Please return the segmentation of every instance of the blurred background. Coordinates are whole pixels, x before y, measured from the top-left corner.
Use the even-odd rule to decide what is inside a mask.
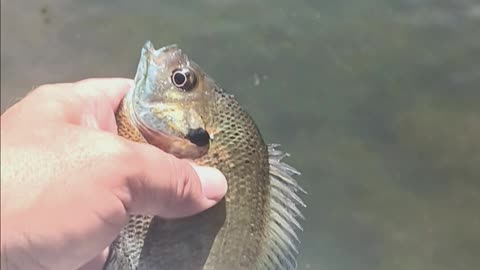
[[[298,269],[343,270],[401,270],[471,270],[480,268],[480,0],[299,0],[200,0],[196,1],[154,0],[133,1],[123,0],[84,1],[62,0],[1,0],[1,112],[35,87],[47,83],[74,81],[89,77],[121,76],[133,78],[141,48],[147,39],[152,40],[156,47],[177,43],[222,86],[235,95],[255,118],[267,141],[280,143],[293,156],[287,161],[304,173],[299,180],[308,192]]]

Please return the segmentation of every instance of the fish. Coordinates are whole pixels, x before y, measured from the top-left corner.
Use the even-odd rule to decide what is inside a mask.
[[[147,41],[142,49],[133,86],[124,97],[115,115],[119,135],[132,141],[151,144],[179,158],[188,159],[199,165],[215,167],[225,175],[228,185],[227,194],[218,204],[205,211],[190,217],[168,219],[156,216],[133,215],[112,244],[104,270],[142,270],[165,269],[211,270],[296,269],[299,244],[299,234],[302,230],[301,222],[304,218],[300,209],[305,206],[301,196],[306,193],[295,178],[300,172],[282,161],[288,154],[280,150],[278,144],[266,144],[256,124],[250,115],[233,96],[224,90],[176,45],[168,45],[156,50],[151,42]]]

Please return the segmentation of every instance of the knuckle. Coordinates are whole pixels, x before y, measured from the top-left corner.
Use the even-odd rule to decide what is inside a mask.
[[[169,154],[156,155],[151,153],[145,154],[151,150],[148,145],[124,143],[118,146],[116,153],[116,157],[120,160],[119,164],[128,170],[128,174],[136,176],[128,178],[129,188],[132,194],[133,202],[136,209],[150,209],[146,212],[160,214],[164,217],[176,216],[189,211],[198,191],[198,185],[195,180],[195,173],[193,169],[187,161],[179,159]],[[161,174],[157,176],[152,174]]]
[[[110,147],[113,152],[113,155],[118,162],[118,163],[123,165],[128,166],[128,164],[132,164],[137,161],[138,161],[139,157],[139,153],[129,144],[124,142],[121,140],[115,139],[117,140],[109,140],[110,142]]]
[[[58,88],[57,85],[53,84],[44,84],[46,85],[42,85],[32,90],[29,94],[30,96],[43,97],[48,97],[55,96],[57,93]]]
[[[29,93],[27,95],[25,99],[29,107],[32,104],[36,105],[33,107],[36,108],[41,112],[54,112],[58,114],[66,112],[68,106],[65,106],[64,101],[68,93],[60,90],[66,90],[62,86],[54,84],[46,84],[36,88]]]
[[[138,156],[131,145],[120,138],[113,134],[94,131],[87,133],[83,133],[84,138],[83,139],[88,142],[90,148],[96,155],[100,159],[104,161],[108,161],[118,167],[125,166],[132,163],[136,158]],[[92,138],[85,138],[85,136],[89,136]]]
[[[78,85],[79,84],[88,84],[96,81],[99,79],[93,78],[84,78],[86,79],[82,79],[75,82],[74,84]]]
[[[193,172],[191,168],[186,161],[178,159],[172,156],[169,156],[168,159],[170,167],[170,173],[169,177],[172,184],[172,198],[171,202],[177,206],[188,202],[194,194],[195,190],[195,185],[194,180],[191,176]]]

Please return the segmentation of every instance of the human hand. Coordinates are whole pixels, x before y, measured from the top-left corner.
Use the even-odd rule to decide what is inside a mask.
[[[125,79],[88,79],[77,83],[57,84],[41,86],[5,112],[1,118],[1,269],[100,269],[105,260],[105,250],[128,221],[129,214],[153,214],[168,218],[181,217],[194,214],[213,206],[225,195],[227,186],[224,176],[216,169],[189,165],[187,161],[178,159],[150,145],[131,142],[117,135],[114,113],[132,81]]]

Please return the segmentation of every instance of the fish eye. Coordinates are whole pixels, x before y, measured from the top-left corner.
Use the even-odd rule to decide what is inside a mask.
[[[189,69],[183,68],[185,69],[177,69],[172,72],[171,79],[172,82],[176,87],[187,91],[192,90],[195,85],[196,81],[195,75]]]

